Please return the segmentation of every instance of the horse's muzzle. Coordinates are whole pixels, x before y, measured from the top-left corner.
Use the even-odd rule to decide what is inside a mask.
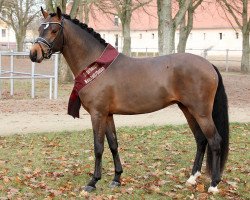
[[[29,56],[32,62],[36,62],[37,60],[37,51],[31,52],[33,51],[30,51],[30,55]]]
[[[41,63],[44,57],[43,56],[42,51],[39,46],[38,44],[34,44],[31,48],[30,50],[30,54],[29,56],[32,62],[34,62]]]

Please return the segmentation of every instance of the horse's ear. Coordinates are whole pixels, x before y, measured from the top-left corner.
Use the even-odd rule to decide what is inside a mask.
[[[57,15],[59,19],[60,20],[62,16],[62,13],[60,8],[58,6],[57,8]]]
[[[41,6],[41,11],[45,19],[47,18],[49,14],[48,15],[48,11],[47,13]]]

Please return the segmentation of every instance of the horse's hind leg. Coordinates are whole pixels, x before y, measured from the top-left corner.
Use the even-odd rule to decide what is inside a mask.
[[[213,120],[212,117],[212,113],[211,115],[205,116],[197,116],[195,117],[202,131],[207,139],[209,147],[211,150],[211,156],[212,157],[208,156],[207,161],[209,164],[211,161],[211,169],[208,168],[210,167],[207,163],[208,172],[211,173],[211,180],[212,178],[211,184],[208,190],[208,192],[210,192],[214,193],[218,192],[217,186],[221,179],[220,163],[221,151],[221,143],[222,139],[217,130]]]
[[[191,176],[190,177],[187,181],[186,183],[189,185],[194,185],[196,184],[196,180],[201,174],[201,169],[204,156],[207,144],[207,140],[202,132],[202,131],[199,125],[193,116],[184,105],[180,104],[178,104],[179,108],[182,110],[193,133],[196,141],[197,149],[193,167],[192,170]]]
[[[120,181],[120,177],[123,171],[119,155],[118,150],[118,144],[117,139],[115,126],[113,118],[113,115],[109,115],[107,119],[107,123],[106,136],[108,141],[109,147],[111,151],[113,158],[115,169],[115,175],[113,180],[110,185],[110,187],[114,187],[119,186],[121,185]]]

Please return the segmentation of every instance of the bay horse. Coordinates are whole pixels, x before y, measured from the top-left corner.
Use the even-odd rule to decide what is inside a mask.
[[[217,184],[221,181],[221,176],[227,159],[229,148],[229,128],[227,98],[223,84],[222,77],[217,68],[208,61],[202,57],[186,53],[178,53],[169,55],[150,58],[135,58],[129,57],[120,53],[112,62],[108,69],[92,81],[78,93],[81,104],[90,115],[93,129],[94,139],[95,167],[93,176],[89,183],[83,189],[90,192],[96,188],[96,183],[101,179],[102,159],[105,134],[113,157],[115,170],[114,178],[110,185],[112,187],[120,186],[120,177],[123,171],[119,156],[117,138],[113,115],[118,114],[132,115],[153,112],[173,104],[177,104],[184,114],[195,138],[197,146],[197,150],[191,175],[187,182],[192,185],[196,184],[196,179],[200,175],[203,159],[207,148],[207,170],[211,176],[211,183],[208,191],[214,193],[218,192]],[[39,37],[30,49],[30,59],[34,62],[40,63],[45,58],[49,58],[53,52],[61,52],[66,60],[75,77],[78,77],[84,69],[100,57],[108,45],[96,32],[85,24],[81,23],[76,19],[71,19],[69,15],[63,14],[58,7],[56,13],[49,13],[41,8],[42,13],[44,17],[44,21],[39,28]]]

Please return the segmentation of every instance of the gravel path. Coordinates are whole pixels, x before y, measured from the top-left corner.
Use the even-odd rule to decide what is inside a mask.
[[[63,131],[68,131],[88,129],[91,128],[90,116],[82,110],[82,113],[80,119],[73,119],[72,117],[61,111],[57,112],[53,111],[25,112],[11,113],[7,113],[0,115],[0,120],[1,124],[0,129],[0,135],[21,134],[42,132]],[[160,125],[171,124],[173,125],[186,123],[186,120],[184,116],[177,106],[172,106],[165,109],[155,112],[147,114],[129,116],[121,115],[115,115],[115,122],[117,127],[126,126],[135,126]],[[250,108],[239,108],[231,107],[229,111],[230,117],[230,122],[250,122]]]

